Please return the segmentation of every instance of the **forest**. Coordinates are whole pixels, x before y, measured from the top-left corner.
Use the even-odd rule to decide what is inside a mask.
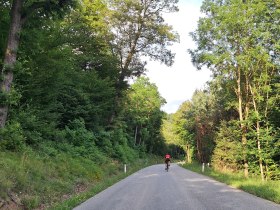
[[[137,165],[136,161],[142,161],[140,167],[168,152],[175,158],[183,158],[188,162],[208,163],[217,170],[223,171],[242,172],[245,177],[257,176],[264,180],[280,180],[280,174],[280,45],[280,0],[204,0],[201,11],[204,15],[197,24],[197,29],[190,34],[196,44],[196,48],[187,50],[186,56],[190,55],[195,66],[202,71],[205,67],[211,70],[213,79],[206,84],[204,89],[196,90],[191,100],[186,100],[174,114],[166,114],[161,108],[166,102],[159,92],[157,87],[145,76],[147,58],[172,67],[175,54],[170,50],[169,46],[179,41],[179,35],[163,18],[164,13],[176,13],[178,0],[1,0],[0,5],[0,88],[0,207],[6,205],[24,206],[25,209],[44,208],[60,201],[63,196],[85,191],[88,186],[119,173],[124,163]]]
[[[231,1],[205,0],[200,10],[206,15],[199,20],[197,28],[191,35],[196,45],[196,49],[189,49],[193,64],[200,70],[206,67],[211,70],[213,79],[207,83],[204,89],[195,91],[191,100],[185,101],[175,114],[170,115],[164,121],[162,132],[168,142],[172,142],[183,147],[186,153],[186,162],[198,161],[202,163],[211,163],[214,168],[221,171],[225,170],[235,172],[243,171],[245,177],[258,176],[263,180],[279,180],[280,176],[280,134],[279,130],[280,120],[280,99],[279,51],[280,38],[279,40],[280,1],[263,1],[255,0]]]

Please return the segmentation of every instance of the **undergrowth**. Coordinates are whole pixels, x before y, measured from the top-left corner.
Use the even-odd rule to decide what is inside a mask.
[[[150,156],[146,159],[140,159],[132,164],[129,164],[128,167],[127,173],[122,172],[124,171],[119,171],[119,173],[115,175],[102,180],[95,185],[90,187],[89,190],[73,196],[70,198],[53,206],[53,207],[49,208],[49,210],[63,210],[72,209],[88,199],[105,189],[119,181],[124,178],[128,176],[142,168],[159,162],[159,158]]]
[[[66,206],[68,207],[63,209],[69,209],[77,205],[85,199],[117,181],[125,176],[123,169],[123,162],[107,157],[105,153],[98,151],[87,153],[85,148],[77,148],[79,147],[68,148],[63,145],[64,150],[60,149],[58,145],[54,146],[46,144],[34,149],[26,147],[20,152],[0,151],[0,207],[8,206],[12,204],[20,209],[37,209],[35,208],[45,209],[61,203],[62,207]],[[152,163],[156,156],[148,156],[143,160],[135,153],[130,156],[134,158],[127,161],[128,174],[133,172]],[[86,156],[89,154],[94,154],[94,156]],[[65,205],[62,201],[66,201]]]

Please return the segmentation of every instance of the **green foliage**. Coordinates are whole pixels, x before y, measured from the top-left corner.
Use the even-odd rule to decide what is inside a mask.
[[[17,193],[21,192],[20,197],[27,206],[31,205],[34,209],[35,206],[43,202],[48,203],[57,199],[60,200],[57,196],[61,196],[66,193],[74,192],[75,185],[89,183],[100,179],[103,173],[95,162],[84,158],[76,157],[74,158],[63,152],[56,152],[59,154],[52,157],[45,155],[41,155],[29,149],[27,149],[21,153],[15,154],[16,153],[0,152],[1,157],[0,164],[3,169],[0,173],[1,180],[0,182],[1,196],[11,191]]]
[[[83,119],[75,119],[72,123],[71,121],[67,127],[66,125],[65,132],[65,137],[67,141],[75,146],[82,146],[82,145],[86,146],[90,144],[94,144],[95,140],[95,138],[92,132],[91,132],[85,128],[85,123]]]
[[[215,138],[215,143],[216,143],[212,158],[212,164],[215,169],[223,171],[230,171],[237,172],[241,169],[242,153],[241,155],[242,148],[241,144],[239,140],[241,135],[239,130],[238,127],[238,123],[234,121],[228,122],[223,121],[220,126]]]
[[[160,127],[162,122],[163,112],[159,109],[166,101],[161,97],[155,84],[150,83],[149,79],[144,77],[139,77],[127,92],[127,97],[125,103],[124,118],[127,123],[127,129],[129,134],[134,138],[129,139],[134,141],[129,143],[130,145],[139,146],[143,145],[147,150],[152,153],[156,151],[160,151],[164,146],[162,137],[160,133]]]
[[[49,209],[51,210],[70,209],[71,209],[77,206],[81,203],[87,200],[93,196],[100,192],[129,175],[144,167],[161,162],[162,162],[162,159],[156,156],[151,155],[147,155],[146,154],[145,159],[137,159],[132,163],[134,164],[128,164],[127,167],[127,172],[126,174],[122,173],[119,173],[122,171],[119,171],[112,176],[109,177],[95,184],[94,186],[90,187],[89,191],[83,192],[77,195],[72,196],[71,198],[63,202],[60,202],[56,205],[55,205]]]
[[[11,122],[4,128],[0,129],[0,150],[4,150],[17,151],[22,151],[25,146],[25,139],[21,125],[17,122]]]
[[[33,209],[37,208],[41,205],[48,206],[55,203],[60,203],[65,196],[70,197],[85,191],[88,197],[94,193],[108,186],[108,180],[112,180],[111,184],[143,167],[154,163],[157,159],[148,155],[145,156],[145,160],[133,157],[132,162],[127,163],[127,174],[123,174],[123,164],[108,157],[103,153],[98,150],[92,151],[92,157],[78,155],[79,147],[75,147],[62,143],[47,142],[42,144],[35,150],[27,147],[21,152],[0,152],[0,196],[2,199],[9,200],[9,194],[12,192],[17,195],[26,209]],[[79,202],[85,201],[79,199]],[[92,190],[88,192],[89,188]],[[77,206],[79,203],[75,203]]]
[[[195,159],[201,162],[210,162],[212,154],[214,147],[214,133],[216,129],[215,126],[219,126],[219,121],[221,117],[219,115],[222,110],[219,110],[218,99],[217,101],[216,96],[211,93],[210,88],[206,89],[202,90],[196,90],[193,96],[191,101],[187,101],[183,102],[175,114],[170,116],[169,117],[170,128],[166,128],[170,131],[161,130],[166,133],[173,133],[173,138],[171,142],[182,147],[186,154],[186,160],[190,163],[194,159]]]
[[[60,201],[63,196],[73,194],[81,186],[85,188],[120,173],[123,162],[129,165],[140,157],[145,157],[144,161],[136,164],[138,168],[148,164],[147,152],[161,154],[167,148],[159,131],[163,114],[160,108],[165,101],[159,94],[157,88],[146,79],[140,79],[137,84],[126,93],[128,86],[123,76],[139,76],[144,70],[139,63],[139,51],[131,51],[132,59],[127,61],[128,67],[126,72],[122,72],[122,65],[117,48],[121,46],[111,46],[119,40],[113,34],[117,25],[114,21],[121,17],[112,18],[111,13],[127,16],[121,10],[109,10],[108,2],[83,0],[78,7],[74,7],[75,1],[24,1],[21,17],[24,23],[20,35],[20,43],[17,53],[17,62],[12,65],[14,76],[12,91],[0,98],[0,103],[9,104],[9,120],[5,128],[0,130],[0,163],[1,167],[0,176],[0,197],[9,200],[8,191],[18,194],[25,209],[37,209],[40,205]],[[142,30],[145,34],[149,33],[150,39],[142,39],[141,46],[149,45],[141,54],[151,54],[153,59],[160,60],[168,65],[172,64],[173,56],[166,46],[177,40],[177,36],[161,17],[163,11],[150,11],[160,19],[152,18],[147,25],[143,23],[148,30]],[[5,50],[11,1],[0,2],[0,51],[1,60]],[[174,11],[176,1],[169,1],[161,10]],[[136,143],[134,136],[135,126],[138,126]],[[138,110],[137,100],[141,100],[142,108]],[[117,115],[115,119],[111,120],[113,114]],[[129,19],[133,26],[135,20]],[[122,50],[126,50],[128,46],[124,45]],[[120,104],[116,104],[116,98],[118,98]],[[158,7],[153,1],[151,5]],[[135,92],[139,93],[139,98]]]
[[[46,26],[46,30],[42,30],[26,28],[22,36],[22,46],[19,59],[22,64],[22,68],[17,71],[16,80],[18,86],[22,94],[21,103],[28,104],[33,110],[37,110],[37,116],[43,121],[50,123],[55,123],[55,127],[64,128],[69,122],[79,118],[83,118],[87,128],[95,129],[99,126],[105,126],[112,111],[115,92],[114,81],[117,73],[116,68],[116,63],[113,56],[109,53],[106,44],[100,42],[100,37],[90,36],[96,33],[84,23],[78,22],[72,14],[68,18],[62,21],[47,22],[42,23]],[[72,31],[83,31],[83,33],[72,33]],[[46,110],[42,113],[38,110]]]
[[[122,162],[122,163],[126,163],[130,162],[134,160],[138,157],[138,152],[129,146],[127,142],[127,135],[124,131],[124,130],[120,128],[117,128],[110,132],[107,132],[103,131],[98,134],[96,143],[99,148],[105,153],[118,160]]]
[[[43,134],[43,126],[47,126],[43,123],[45,122],[40,121],[33,111],[29,109],[25,109],[24,111],[19,110],[19,111],[15,113],[12,111],[11,110],[11,115],[19,122],[22,128],[22,132],[25,138],[25,143],[29,145],[36,145],[41,142],[43,141],[42,132]]]
[[[96,138],[97,137],[96,145],[104,152],[109,156],[113,156],[114,155],[113,142],[111,140],[111,132],[101,131],[97,134]]]
[[[259,174],[259,158],[263,161],[265,166],[269,168],[266,172],[265,170],[265,175],[267,179],[280,180],[280,171],[279,162],[277,162],[277,158],[276,158],[280,153],[279,147],[280,139],[277,133],[275,128],[271,126],[267,126],[263,128],[260,128],[259,133],[259,137],[258,139],[258,134],[255,130],[252,124],[248,133],[248,134],[250,141],[248,142],[249,152],[248,157],[251,162],[250,167],[251,173],[256,175]],[[255,149],[257,140],[259,142],[261,149],[262,150],[257,150]]]
[[[177,34],[172,31],[172,27],[164,23],[162,16],[164,12],[173,12],[177,10],[177,0],[140,2],[128,0],[124,1],[115,0],[110,2],[102,1],[83,0],[78,7],[72,7],[76,1],[25,1],[22,17],[26,21],[21,32],[21,41],[17,54],[17,62],[14,70],[14,83],[10,92],[0,96],[0,103],[9,104],[9,122],[0,132],[0,176],[0,198],[9,198],[7,192],[22,192],[21,199],[26,208],[34,209],[44,202],[48,203],[59,201],[63,195],[73,194],[81,186],[85,188],[120,173],[123,163],[130,164],[142,157],[146,158],[138,166],[147,165],[147,153],[162,155],[166,151],[177,157],[183,153],[181,147],[192,158],[202,161],[212,161],[215,167],[237,171],[241,168],[240,153],[240,128],[231,122],[237,119],[236,78],[235,67],[240,65],[242,77],[241,93],[248,98],[249,108],[248,117],[245,122],[248,141],[248,157],[252,174],[258,174],[258,163],[261,159],[266,169],[265,174],[267,179],[279,179],[279,91],[279,75],[277,61],[279,65],[279,28],[274,19],[279,19],[279,13],[274,2],[251,1],[244,4],[239,1],[205,1],[202,8],[207,14],[200,20],[198,29],[193,36],[199,47],[192,52],[194,62],[199,66],[207,64],[214,73],[215,80],[210,83],[209,87],[201,91],[196,91],[191,101],[185,102],[175,114],[166,117],[161,133],[160,131],[164,114],[160,109],[165,102],[158,92],[157,87],[146,78],[140,78],[129,87],[126,78],[132,76],[140,76],[145,70],[145,64],[139,57],[146,55],[167,65],[172,65],[174,56],[167,46],[178,40]],[[0,59],[4,55],[9,25],[10,1],[0,2]],[[256,142],[260,142],[262,149],[257,149]],[[259,122],[260,130],[254,129]],[[221,119],[227,121],[221,124]],[[95,193],[100,190],[94,188]]]
[[[163,15],[166,12],[175,12],[178,10],[177,5],[178,0],[173,0],[165,1],[161,0],[157,1],[145,1],[147,2],[128,0],[114,0],[109,2],[110,11],[107,15],[109,18],[111,25],[110,43],[113,51],[118,57],[121,67],[122,72],[121,73],[122,80],[126,77],[142,75],[145,70],[146,63],[140,59],[142,55],[147,56],[154,60],[157,60],[169,66],[173,64],[174,55],[168,47],[179,39],[177,34],[172,31],[172,27],[164,22]]]
[[[9,11],[10,9],[8,5],[3,2],[1,2],[0,5],[0,14],[1,12],[0,23],[1,27],[0,28],[0,67],[2,70],[2,59],[4,55],[5,50],[4,50],[6,46],[6,40],[8,35],[9,23],[10,16],[9,15]]]
[[[118,145],[115,147],[116,151],[116,158],[120,160],[123,163],[127,163],[131,162],[136,159],[140,157],[139,156],[136,151],[126,145]]]
[[[274,107],[277,102],[278,95],[275,91],[276,86],[279,75],[279,26],[273,19],[280,17],[277,2],[273,1],[271,2],[258,0],[246,1],[233,1],[205,0],[200,10],[205,13],[204,17],[200,18],[197,30],[191,34],[198,47],[189,51],[192,57],[193,62],[199,70],[206,65],[213,73],[215,80],[210,83],[212,92],[225,108],[227,115],[224,120],[229,121],[238,119],[240,125],[239,129],[241,133],[240,140],[243,145],[242,149],[243,155],[244,172],[248,175],[248,170],[254,174],[260,174],[263,180],[268,177],[271,168],[274,172],[278,164],[276,158],[272,158],[276,152],[270,145],[276,145],[278,140],[274,141],[274,137],[278,135],[279,124],[274,127],[271,133],[271,125],[277,112]],[[203,101],[197,105],[204,105]]]
[[[0,91],[0,104],[1,106],[6,105],[17,105],[19,103],[21,96],[21,94],[20,93],[16,91],[14,87],[13,86],[9,92],[6,92]]]

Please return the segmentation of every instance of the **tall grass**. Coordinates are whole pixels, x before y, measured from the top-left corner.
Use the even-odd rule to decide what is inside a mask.
[[[0,173],[0,197],[8,201],[11,193],[20,198],[21,203],[17,203],[22,205],[27,209],[33,209],[41,204],[48,204],[60,200],[61,195],[70,194],[75,191],[75,187],[78,185],[86,185],[91,182],[101,179],[104,173],[105,172],[93,162],[82,158],[74,158],[69,155],[63,153],[55,157],[47,157],[41,156],[30,150],[19,154],[8,152],[0,152],[0,164],[1,168]],[[115,171],[117,166],[115,166]]]
[[[155,164],[160,162],[159,158],[155,156],[149,156],[145,159],[140,159],[136,161],[132,164],[129,164],[127,168],[127,173],[122,172],[124,171],[119,171],[117,175],[111,176],[106,179],[101,180],[93,186],[91,186],[89,190],[79,194],[75,195],[68,199],[63,202],[57,203],[59,204],[52,206],[54,207],[49,208],[49,210],[64,210],[71,209],[77,206],[88,199],[100,192],[114,184],[124,178],[128,176],[142,168],[150,165]]]
[[[75,156],[73,151],[69,152],[58,151],[50,147],[46,147],[37,151],[26,147],[23,152],[19,152],[15,153],[6,151],[0,151],[0,200],[5,200],[7,205],[13,203],[13,197],[17,197],[17,206],[26,209],[37,209],[35,208],[45,209],[70,198],[67,205],[73,207],[81,202],[85,199],[124,177],[123,168],[123,164],[119,161],[111,159],[104,154],[96,154],[98,159],[83,157],[78,154]],[[128,163],[128,174],[142,167],[149,165],[154,157],[148,157],[134,164]]]
[[[226,172],[220,172],[206,166],[204,172],[202,172],[202,167],[200,164],[196,163],[191,163],[193,164],[183,164],[182,167],[193,171],[213,178],[218,181],[225,183],[236,188],[238,188],[262,198],[273,201],[273,202],[280,203],[280,181],[278,180],[273,181],[273,180],[266,181],[262,181],[260,178],[256,177],[245,178],[242,174]]]

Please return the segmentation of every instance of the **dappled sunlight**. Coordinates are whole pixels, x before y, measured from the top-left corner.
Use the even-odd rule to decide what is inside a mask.
[[[183,179],[183,181],[192,182],[202,182],[209,181],[211,180],[198,178],[193,179],[195,178],[185,178],[187,179]]]
[[[152,177],[159,176],[159,174],[150,174],[148,175],[147,175],[143,177],[140,178],[148,178]]]
[[[222,183],[220,183],[214,180],[205,178],[185,178],[187,179],[183,179],[183,181],[192,182],[205,182],[212,183],[218,185],[225,185]]]
[[[223,189],[219,191],[222,192],[235,192],[239,193],[242,191],[234,188],[230,188],[228,189]]]

